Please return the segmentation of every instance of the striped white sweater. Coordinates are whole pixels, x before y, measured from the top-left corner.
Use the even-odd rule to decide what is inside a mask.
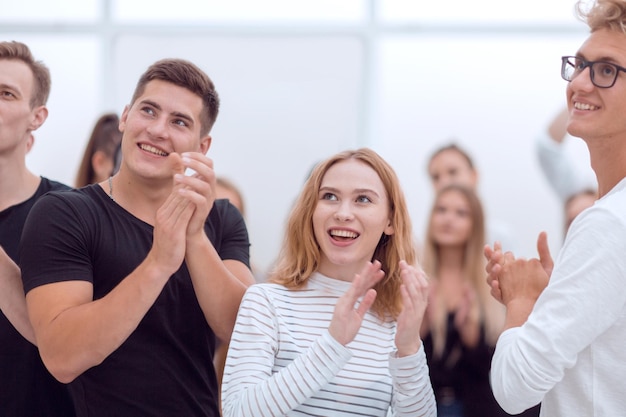
[[[407,416],[415,417],[436,416],[436,408],[423,347],[414,355],[398,359],[394,353],[395,322],[382,322],[368,311],[357,337],[345,347],[329,335],[328,329],[335,305],[351,284],[315,273],[303,289],[291,290],[276,284],[258,284],[250,287],[242,300],[228,353],[222,385],[223,417],[318,416]]]

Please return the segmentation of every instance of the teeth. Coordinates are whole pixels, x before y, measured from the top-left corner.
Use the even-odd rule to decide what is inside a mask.
[[[599,107],[593,105],[576,102],[575,101],[574,106],[575,108],[581,110],[595,110]]]
[[[141,144],[140,147],[142,150],[161,156],[168,156],[168,154],[163,151],[158,149],[154,147],[149,145]]]
[[[347,238],[354,238],[358,237],[358,234],[354,232],[343,230],[331,230],[330,233],[333,236]]]

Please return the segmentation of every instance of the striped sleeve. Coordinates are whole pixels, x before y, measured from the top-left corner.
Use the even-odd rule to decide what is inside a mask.
[[[339,344],[326,330],[312,345],[308,350],[298,356],[283,368],[275,369],[275,355],[278,350],[279,330],[273,304],[261,285],[253,285],[247,291],[242,301],[233,333],[231,339],[224,373],[222,389],[222,407],[224,417],[259,417],[282,416],[302,404],[316,393],[325,385],[342,369],[352,356],[350,350]]]
[[[407,417],[411,416],[436,417],[437,413],[435,399],[429,375],[429,372],[423,345],[415,355],[398,358],[393,351],[389,356],[389,368],[393,383],[393,393],[391,409],[393,417]]]

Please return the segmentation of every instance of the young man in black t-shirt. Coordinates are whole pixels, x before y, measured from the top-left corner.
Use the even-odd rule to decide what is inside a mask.
[[[20,250],[20,261],[29,312],[42,357],[54,376],[70,385],[78,416],[219,416],[218,389],[212,362],[215,339],[229,340],[242,296],[254,279],[249,268],[249,241],[242,215],[226,200],[215,200],[216,181],[212,161],[205,156],[211,144],[210,130],[218,113],[219,99],[210,78],[192,63],[177,58],[155,62],[141,77],[131,101],[121,116],[120,127],[123,133],[121,165],[117,174],[102,183],[65,193],[51,193],[39,200],[32,210],[25,227]]]

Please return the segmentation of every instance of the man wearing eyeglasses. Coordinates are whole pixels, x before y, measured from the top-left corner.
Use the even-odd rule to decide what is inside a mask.
[[[511,252],[504,253],[498,243],[486,248],[488,282],[492,289],[492,295],[507,306],[505,330],[498,341],[491,368],[491,382],[495,397],[506,411],[515,414],[541,402],[541,416],[623,416],[626,412],[626,348],[626,161],[626,0],[596,0],[588,10],[580,1],[577,10],[590,27],[591,33],[575,55],[562,57],[562,77],[568,82],[566,92],[569,116],[568,131],[571,135],[582,138],[589,148],[591,163],[598,181],[599,201],[576,217],[569,230],[555,264],[551,259],[544,232],[538,240],[539,259],[516,259]]]

